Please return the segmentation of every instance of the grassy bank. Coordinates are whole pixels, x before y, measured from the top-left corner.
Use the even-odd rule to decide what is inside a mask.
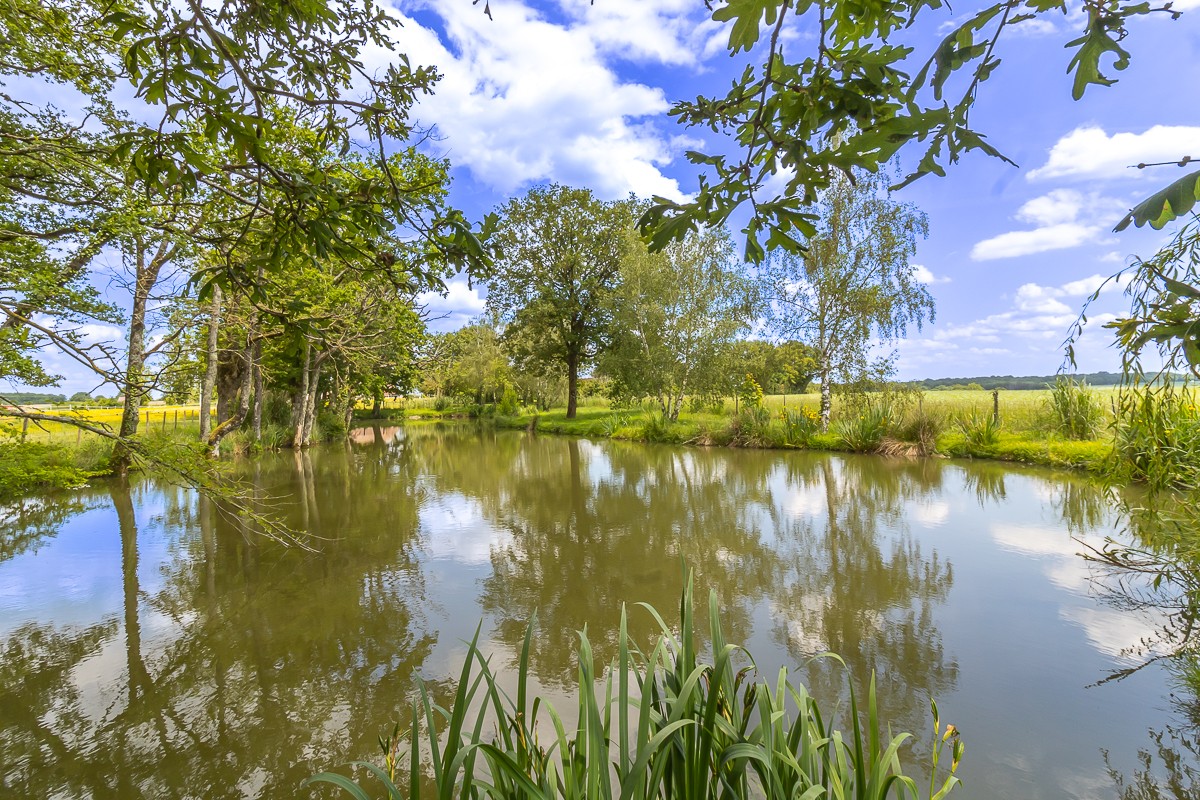
[[[380,414],[392,419],[486,418],[503,428],[532,429],[553,434],[689,445],[798,449],[987,459],[1100,472],[1110,464],[1112,449],[1112,391],[1104,388],[1089,390],[1090,407],[1081,426],[1075,409],[1064,406],[1065,398],[1051,389],[1015,391],[958,390],[929,392],[921,396],[873,396],[853,405],[837,401],[829,431],[822,433],[816,425],[818,394],[766,396],[761,409],[748,411],[729,399],[681,414],[677,421],[666,421],[653,404],[618,409],[602,398],[585,398],[574,419],[567,419],[564,407],[543,411],[527,408],[512,416],[498,415],[493,408],[424,399],[399,403]]]

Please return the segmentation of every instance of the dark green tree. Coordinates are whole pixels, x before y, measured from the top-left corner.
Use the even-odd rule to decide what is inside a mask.
[[[502,206],[494,240],[497,251],[494,270],[488,284],[487,307],[506,325],[505,338],[521,346],[517,359],[548,371],[567,373],[567,418],[576,417],[579,374],[610,346],[615,296],[619,284],[625,232],[632,223],[634,210],[633,201],[602,202],[588,190],[555,185],[535,188]]]

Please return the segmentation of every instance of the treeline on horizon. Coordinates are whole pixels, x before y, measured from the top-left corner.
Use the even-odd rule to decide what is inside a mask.
[[[1060,377],[1066,377],[1095,386],[1118,386],[1124,381],[1124,375],[1120,373],[1101,371],[1090,373],[1074,373],[1066,375],[1028,376],[1014,376],[1010,375],[978,377],[957,377],[924,379],[907,382],[909,386],[929,390],[975,389],[992,390],[998,389],[1015,390],[1029,390],[1044,389],[1055,384]]]

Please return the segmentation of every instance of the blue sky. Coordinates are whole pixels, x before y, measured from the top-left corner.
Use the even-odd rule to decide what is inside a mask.
[[[938,305],[936,322],[899,345],[899,378],[1052,373],[1062,364],[1061,343],[1089,293],[1136,254],[1150,255],[1165,234],[1146,231],[1110,233],[1131,204],[1182,173],[1175,166],[1139,171],[1128,165],[1200,155],[1200,16],[1194,11],[1173,22],[1165,16],[1135,21],[1126,44],[1134,60],[1112,88],[1095,87],[1078,103],[1071,99],[1066,45],[1083,27],[1077,16],[1047,18],[1009,37],[1001,46],[1002,65],[983,89],[972,122],[1020,168],[981,156],[969,156],[944,178],[927,177],[899,194],[928,212],[931,232],[916,256]],[[684,196],[695,186],[695,168],[683,159],[685,149],[719,150],[728,146],[707,133],[681,128],[665,114],[673,100],[723,92],[746,59],[731,59],[724,48],[726,32],[708,19],[701,0],[495,0],[491,20],[465,0],[399,3],[401,45],[415,63],[436,64],[444,75],[436,93],[417,110],[423,123],[436,125],[439,149],[454,163],[453,201],[474,217],[538,182],[553,181],[587,186],[606,199],[633,193]],[[1125,305],[1117,287],[1089,312],[1093,328],[1080,345],[1081,370],[1118,369],[1119,359],[1099,325]],[[431,309],[448,315],[435,325],[454,328],[482,310],[480,294],[456,282],[447,298],[428,298]],[[926,54],[950,25],[971,9],[930,13],[928,25],[909,37]],[[1175,8],[1200,11],[1198,0],[1183,0]]]
[[[898,345],[898,378],[1053,373],[1063,363],[1061,344],[1088,294],[1137,254],[1149,256],[1166,237],[1166,232],[1110,230],[1132,204],[1183,173],[1176,167],[1130,170],[1132,164],[1200,155],[1200,0],[1176,0],[1180,21],[1160,15],[1134,21],[1126,44],[1134,59],[1113,88],[1094,87],[1078,102],[1071,100],[1067,44],[1083,27],[1079,15],[1053,16],[1023,26],[1000,45],[1001,66],[984,86],[971,121],[1020,167],[970,154],[944,178],[926,177],[899,194],[928,213],[931,231],[914,260],[937,302],[936,321]],[[675,100],[722,93],[749,60],[727,55],[725,30],[710,19],[700,0],[491,0],[492,20],[468,0],[390,0],[403,25],[394,35],[413,64],[435,64],[444,77],[415,113],[438,137],[429,147],[453,162],[451,201],[474,219],[537,183],[553,181],[590,188],[604,199],[658,194],[681,199],[696,186],[696,169],[682,156],[686,150],[727,151],[730,145],[711,133],[682,128],[666,115]],[[1089,310],[1090,326],[1078,349],[1080,370],[1118,370],[1120,359],[1100,325],[1127,306],[1116,285]],[[445,297],[425,296],[435,330],[457,328],[483,311],[482,289],[457,278]],[[933,11],[905,38],[923,55],[972,8]],[[47,353],[47,368],[64,376],[59,391],[94,390],[96,381],[63,356]],[[120,328],[98,323],[83,330],[91,341],[122,341]],[[118,304],[126,294],[118,280],[102,274],[98,283]],[[363,54],[367,67],[382,67],[397,55],[378,48]],[[901,168],[912,166],[920,152],[903,151]],[[119,257],[109,256],[111,276],[121,273]],[[803,47],[803,31],[788,46]]]

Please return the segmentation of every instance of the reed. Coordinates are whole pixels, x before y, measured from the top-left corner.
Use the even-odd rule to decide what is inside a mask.
[[[690,576],[681,599],[679,627],[670,627],[654,608],[638,604],[656,619],[661,632],[650,650],[639,649],[628,635],[625,610],[621,614],[618,651],[598,690],[595,663],[586,632],[580,632],[578,648],[577,723],[569,727],[552,705],[531,695],[529,661],[535,622],[528,627],[519,660],[515,697],[507,693],[478,644],[478,630],[468,649],[451,705],[439,707],[422,685],[406,730],[381,739],[385,766],[355,761],[369,783],[361,784],[341,773],[327,772],[308,778],[305,785],[332,784],[359,800],[370,800],[366,786],[381,788],[391,800],[426,798],[537,798],[571,800],[674,798],[740,800],[750,797],[853,800],[916,798],[939,800],[960,783],[955,775],[964,750],[954,726],[942,727],[933,704],[934,731],[927,785],[920,786],[901,766],[900,752],[910,734],[891,735],[881,720],[872,676],[863,706],[851,681],[843,731],[806,690],[782,669],[774,681],[760,680],[751,655],[723,637],[716,594],[710,594],[708,609],[711,648],[706,659],[696,646]],[[938,763],[947,749],[951,764]]]

